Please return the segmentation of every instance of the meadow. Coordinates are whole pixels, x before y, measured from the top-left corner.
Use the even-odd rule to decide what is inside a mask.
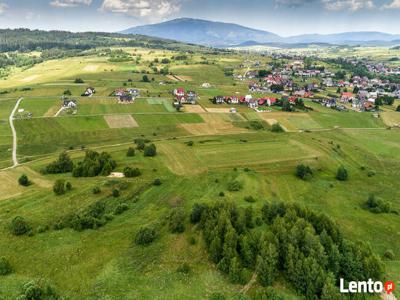
[[[208,65],[201,54],[189,53],[186,62],[171,59],[180,52],[161,50],[125,48],[134,57],[130,62],[110,62],[107,57],[89,56],[48,61],[26,70],[15,69],[9,77],[0,82],[0,89],[8,91],[0,100],[0,254],[9,260],[13,268],[13,274],[0,277],[0,299],[15,299],[24,283],[34,279],[46,279],[65,299],[213,299],[214,292],[224,295],[225,299],[244,299],[263,289],[257,281],[248,285],[234,284],[210,260],[199,227],[190,223],[188,217],[194,203],[234,202],[239,208],[253,207],[255,218],[262,216],[260,210],[266,202],[277,201],[297,203],[329,216],[335,221],[348,240],[368,242],[377,254],[384,259],[386,278],[399,282],[400,278],[400,217],[400,191],[397,184],[400,173],[400,130],[387,128],[389,122],[397,122],[392,108],[388,108],[387,117],[375,118],[370,113],[340,112],[307,102],[314,111],[289,113],[276,110],[262,114],[241,105],[237,114],[228,113],[230,105],[213,105],[209,99],[219,94],[248,93],[247,82],[236,81],[224,74],[224,68],[231,67],[237,72],[244,72],[238,65],[249,57],[236,53],[227,53],[207,56]],[[76,178],[70,174],[42,174],[42,170],[65,150],[75,163],[83,159],[86,149],[109,152],[116,162],[115,172],[123,172],[126,167],[139,168],[142,174],[134,178],[112,178],[101,176],[90,178]],[[74,213],[81,213],[99,201],[106,203],[106,213],[113,217],[100,228],[79,231],[69,228],[57,228],[59,222]],[[34,116],[14,120],[17,133],[19,166],[11,169],[11,135],[8,118],[19,96],[24,98],[19,106]],[[198,107],[187,107],[182,113],[173,108],[172,90],[180,86],[198,91],[200,98]],[[390,203],[396,213],[376,214],[363,208],[370,194]],[[121,105],[111,95],[115,88],[140,88],[141,96],[131,104]],[[168,226],[170,212],[181,207],[186,213],[184,233],[170,233]],[[61,96],[67,88],[78,102],[77,114],[66,113],[54,117],[61,105]],[[23,216],[32,228],[31,235],[15,236],[10,233],[9,224],[15,216]],[[137,149],[132,157],[127,156],[128,147],[137,147],[134,139],[147,139],[156,146],[157,156],[145,157],[142,151]],[[147,246],[135,244],[135,236],[142,226],[150,226],[158,230],[154,242]],[[151,73],[150,63],[163,68],[162,62],[154,63],[156,58],[170,58],[169,69],[184,81],[175,81],[163,75]],[[280,278],[273,288],[286,299],[304,299]],[[72,183],[72,190],[58,197],[53,192],[53,185],[58,178]],[[298,164],[307,164],[313,171],[312,179],[305,181],[296,177],[295,171]],[[343,183],[334,178],[340,165],[348,169],[349,179]],[[79,97],[87,86],[95,86],[97,93],[91,98]],[[17,179],[25,173],[33,183],[27,187],[20,186]],[[286,131],[277,133],[270,131],[273,121],[279,122]],[[115,214],[115,208],[123,203],[128,209],[121,214]],[[241,183],[238,191],[228,189],[232,180]],[[394,252],[394,259],[383,258],[388,249]],[[214,86],[208,90],[199,86],[208,81]],[[76,77],[84,79],[84,84],[74,84]],[[143,74],[150,76],[150,82],[142,82]],[[130,119],[119,128],[116,121]],[[254,121],[264,126],[258,129],[251,126]],[[112,195],[116,188],[120,193],[119,198]],[[100,193],[94,193],[93,188],[100,188]],[[189,268],[189,272],[182,272],[182,267]],[[251,195],[255,201],[245,201]],[[153,184],[159,178],[161,185]],[[263,230],[267,224],[256,229]]]

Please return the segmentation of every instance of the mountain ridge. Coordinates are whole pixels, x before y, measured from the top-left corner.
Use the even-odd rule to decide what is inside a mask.
[[[272,32],[256,29],[233,23],[228,23],[188,18],[179,18],[159,23],[139,26],[126,29],[120,32],[124,34],[139,34],[162,38],[171,39],[183,42],[216,47],[226,47],[237,46],[249,42],[261,44],[275,43],[286,44],[314,44],[316,43],[338,45],[355,45],[359,44],[371,45],[375,44],[380,45],[393,43],[400,40],[400,34],[392,34],[374,31],[356,31],[328,34],[305,34],[286,37],[281,36]]]

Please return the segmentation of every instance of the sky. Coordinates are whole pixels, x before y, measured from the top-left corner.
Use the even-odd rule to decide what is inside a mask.
[[[400,34],[400,0],[0,0],[0,28],[23,28],[53,30],[65,30],[77,32],[86,31],[96,31],[115,32],[135,26],[164,21],[177,18],[186,17],[234,23],[258,29],[266,30],[284,36],[317,33],[324,34],[351,31],[379,31],[396,34]]]

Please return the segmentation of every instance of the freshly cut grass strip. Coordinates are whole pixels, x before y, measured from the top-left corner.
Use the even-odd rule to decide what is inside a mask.
[[[128,128],[139,127],[139,126],[135,119],[130,115],[111,115],[109,116],[104,116],[104,118],[110,128]]]

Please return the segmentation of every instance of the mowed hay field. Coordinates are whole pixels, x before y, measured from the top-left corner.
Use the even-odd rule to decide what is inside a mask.
[[[213,135],[234,134],[244,132],[248,131],[247,130],[239,127],[235,127],[230,118],[228,114],[211,114],[208,113],[204,114],[200,114],[201,118],[205,121],[201,124],[181,124],[180,127],[184,129],[193,135]]]
[[[173,172],[180,175],[202,172],[212,169],[221,169],[232,168],[238,166],[253,166],[267,165],[272,163],[315,159],[322,155],[321,152],[297,141],[288,140],[288,137],[279,137],[271,135],[259,140],[244,142],[240,137],[230,138],[218,137],[208,140],[203,140],[198,138],[194,141],[196,146],[188,147],[184,141],[180,143],[167,141],[159,143],[162,153],[165,155],[168,168]]]

